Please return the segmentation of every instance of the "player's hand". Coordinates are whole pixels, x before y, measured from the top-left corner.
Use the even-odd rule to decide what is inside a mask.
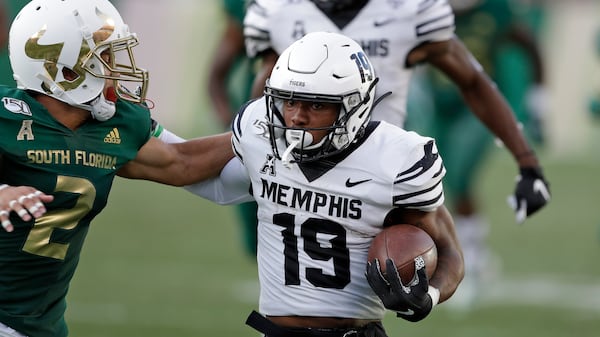
[[[386,308],[396,312],[397,316],[409,321],[414,322],[420,321],[430,313],[434,304],[431,296],[428,292],[429,288],[424,259],[420,256],[415,259],[415,275],[412,281],[407,285],[403,284],[397,271],[395,264],[392,259],[387,259],[386,264],[386,274],[384,277],[377,259],[373,262],[368,262],[367,266],[366,277],[371,287],[381,300]]]
[[[509,196],[508,201],[509,205],[515,212],[517,223],[521,224],[526,218],[539,210],[547,204],[551,197],[549,186],[540,168],[520,168],[520,173],[517,177],[517,181],[514,195]]]
[[[32,187],[24,186],[10,186],[3,183],[0,187],[0,221],[3,228],[8,232],[12,232],[14,229],[13,225],[9,218],[11,213],[14,212],[24,221],[29,221],[33,218],[37,219],[47,212],[44,204],[52,201],[54,197],[51,195],[47,195],[40,191]]]

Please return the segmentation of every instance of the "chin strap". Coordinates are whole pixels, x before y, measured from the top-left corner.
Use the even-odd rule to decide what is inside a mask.
[[[115,103],[105,98],[104,93],[101,93],[97,98],[91,101],[90,105],[91,109],[90,112],[93,118],[101,122],[107,121],[115,115],[116,109]]]

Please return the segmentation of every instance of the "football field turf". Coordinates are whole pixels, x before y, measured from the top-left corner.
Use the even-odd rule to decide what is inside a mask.
[[[255,263],[242,252],[240,234],[233,207],[214,205],[183,190],[146,182],[117,179],[107,209],[92,225],[79,267],[71,286],[67,319],[73,336],[94,337],[169,336],[259,336],[244,323],[247,314],[256,307],[257,289]],[[516,225],[504,199],[512,190],[515,169],[507,154],[499,149],[491,158],[481,178],[481,201],[491,223],[490,246],[503,263],[500,272],[487,283],[476,307],[470,311],[454,311],[441,305],[422,323],[410,323],[388,316],[385,323],[390,336],[493,337],[497,336],[558,337],[566,336],[593,337],[600,331],[600,213],[598,203],[600,160],[596,154],[568,160],[544,159],[546,173],[552,184],[553,199],[551,205],[521,226]]]

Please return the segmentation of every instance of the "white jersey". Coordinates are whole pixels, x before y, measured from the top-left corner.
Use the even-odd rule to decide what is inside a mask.
[[[433,212],[444,200],[442,181],[445,170],[433,139],[409,132],[385,122],[371,122],[364,137],[340,155],[317,162],[284,166],[280,160],[274,158],[266,126],[265,97],[251,103],[239,113],[233,123],[233,144],[236,155],[242,160],[250,178],[254,198],[258,204],[258,250],[257,254],[260,286],[259,310],[266,315],[328,316],[367,319],[382,319],[385,310],[379,299],[371,289],[365,277],[368,249],[373,238],[381,231],[385,216],[394,208],[410,208]],[[280,154],[284,149],[284,140],[280,139]]]
[[[244,22],[244,33],[248,56],[253,57],[265,50],[272,49],[279,54],[292,43],[309,32],[320,31],[338,32],[352,38],[360,44],[370,59],[380,80],[377,86],[377,96],[392,91],[391,96],[383,100],[373,112],[372,120],[384,120],[395,125],[403,126],[406,115],[407,97],[412,70],[406,66],[406,57],[412,49],[426,42],[448,40],[454,36],[454,16],[450,6],[446,0],[370,0],[346,26],[340,28],[329,18],[310,0],[255,0],[248,7]]]

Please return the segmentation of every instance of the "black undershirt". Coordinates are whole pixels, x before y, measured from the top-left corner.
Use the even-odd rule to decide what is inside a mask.
[[[340,29],[342,29],[355,18],[360,11],[368,2],[368,0],[330,0],[328,1],[312,0],[319,9],[330,18],[331,21]]]

